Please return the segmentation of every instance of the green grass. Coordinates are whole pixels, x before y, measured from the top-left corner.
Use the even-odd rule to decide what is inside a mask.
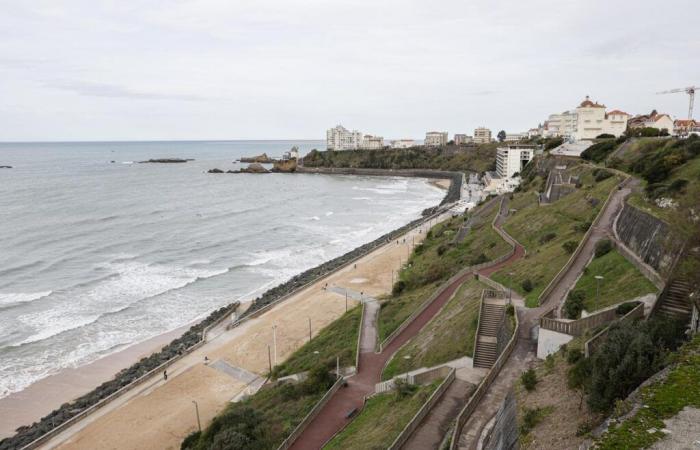
[[[383,299],[378,321],[379,337],[381,342],[402,324],[443,282],[463,268],[476,263],[495,259],[510,251],[510,246],[491,228],[491,223],[498,212],[497,207],[482,217],[477,210],[475,214],[480,218],[462,242],[453,243],[455,236],[464,221],[464,217],[455,217],[433,227],[427,237],[411,256],[406,267],[400,271],[399,278],[406,286],[405,290],[397,295],[391,295]]]
[[[588,313],[611,305],[657,291],[656,287],[616,250],[612,251],[598,258],[594,258],[587,267],[584,273],[578,281],[574,289],[583,291],[585,295],[584,308]],[[601,275],[605,277],[600,282],[599,301],[596,301],[596,275]]]
[[[361,320],[362,308],[358,305],[351,309],[319,332],[319,334],[296,351],[283,363],[273,368],[273,377],[276,378],[309,370],[320,362],[330,368],[335,368],[337,356],[340,356],[340,367],[355,366],[359,325]]]
[[[582,181],[582,188],[550,205],[539,207],[536,194],[530,191],[515,194],[509,205],[509,209],[517,209],[516,213],[507,219],[504,229],[527,249],[526,257],[493,274],[492,278],[508,287],[512,288],[526,298],[526,305],[530,307],[536,306],[538,297],[549,283],[569,259],[571,255],[561,246],[568,241],[579,243],[585,233],[583,226],[593,221],[610,192],[621,179],[612,177],[599,183],[594,182],[590,166],[578,166],[570,170],[581,175]],[[526,292],[522,287],[522,282],[529,278],[533,285],[532,291]],[[544,236],[551,233],[555,235],[551,240],[544,242]],[[599,202],[594,206],[589,203],[588,198],[594,198]]]
[[[471,278],[461,286],[454,297],[445,306],[440,313],[423,328],[418,335],[413,338],[396,353],[384,370],[382,378],[389,379],[396,375],[423,367],[430,367],[456,359],[463,356],[473,356],[475,334],[478,321],[481,292],[487,286]]]
[[[619,425],[611,427],[596,443],[597,447],[602,450],[647,448],[665,436],[660,430],[666,427],[663,420],[673,417],[685,407],[690,406],[700,409],[700,336],[696,336],[693,341],[687,344],[680,350],[675,359],[678,364],[671,371],[667,379],[642,388],[641,397],[644,407],[640,408],[633,417]],[[654,427],[657,431],[651,434],[647,431]]]
[[[389,447],[401,431],[443,380],[438,380],[429,385],[417,387],[413,394],[401,397],[395,392],[390,392],[373,396],[368,400],[360,414],[340,433],[323,448],[327,450],[338,449],[383,449]]]

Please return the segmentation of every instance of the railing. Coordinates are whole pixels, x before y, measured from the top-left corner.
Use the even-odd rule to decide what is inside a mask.
[[[512,337],[492,368],[488,372],[457,417],[455,426],[452,436],[451,450],[456,450],[459,446],[459,438],[462,429],[475,410],[491,384],[498,374],[510,356],[517,342],[520,325],[516,310],[515,313],[515,320],[516,324]]]
[[[584,347],[585,357],[588,358],[604,343],[610,330],[610,325],[584,343]],[[645,304],[641,303],[618,320],[622,323],[642,318],[644,317],[644,310]]]
[[[618,317],[615,308],[605,310],[577,320],[569,321],[563,321],[559,319],[544,317],[540,317],[540,328],[570,335],[571,336],[580,336],[587,330],[612,321]]]
[[[548,297],[557,284],[559,283],[575,260],[580,254],[593,231],[602,218],[604,212],[611,200],[615,192],[620,188],[624,187],[632,179],[628,175],[627,178],[619,183],[615,188],[611,190],[593,222],[584,235],[579,244],[566,263],[549,283],[538,297],[538,305],[543,305],[549,300]],[[554,308],[558,307],[554,304]]]
[[[345,381],[343,377],[339,376],[337,380],[313,408],[297,426],[294,430],[282,443],[277,450],[285,450],[291,447],[296,440],[303,432],[309,424],[315,418],[337,390],[342,386]]]
[[[408,440],[418,427],[422,421],[428,414],[449,387],[455,378],[456,369],[452,368],[447,376],[431,395],[400,433],[388,448],[388,450],[399,450]]]

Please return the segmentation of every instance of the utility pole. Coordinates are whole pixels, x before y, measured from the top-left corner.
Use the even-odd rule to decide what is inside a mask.
[[[346,288],[345,295],[345,312],[349,311],[348,310],[348,293]]]
[[[271,353],[271,349],[269,344],[267,347],[268,353],[269,371],[270,375],[272,372],[272,366]]]
[[[337,378],[340,378],[339,360],[339,359],[338,355],[336,358],[336,370]]]
[[[308,317],[309,331],[309,341],[313,340],[312,339],[312,332],[311,323],[311,319],[312,318]]]
[[[199,432],[201,433],[202,429],[201,428],[201,424],[198,406],[198,403],[194,400],[192,400],[192,402],[195,406],[196,415],[198,427]]]

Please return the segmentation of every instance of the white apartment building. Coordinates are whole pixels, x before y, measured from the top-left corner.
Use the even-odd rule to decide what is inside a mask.
[[[504,141],[507,142],[516,142],[522,140],[528,139],[528,133],[506,133],[506,135]]]
[[[453,140],[454,140],[454,144],[458,146],[472,143],[473,142],[473,138],[472,137],[465,134],[455,134]]]
[[[496,171],[499,177],[506,179],[513,177],[513,175],[521,173],[523,168],[534,158],[534,152],[533,148],[513,146],[514,147],[500,147],[497,149],[496,162]]]
[[[362,149],[375,150],[379,150],[384,148],[384,142],[383,137],[379,136],[365,135],[362,140],[361,147]]]
[[[391,147],[393,148],[402,149],[414,147],[416,146],[416,144],[415,140],[411,139],[397,139],[399,140],[395,140],[391,141]]]
[[[335,127],[327,130],[327,150],[353,150],[361,148],[362,140],[362,133],[357,130],[349,131],[340,124]]]
[[[552,114],[545,123],[544,132],[544,137],[557,137],[572,138],[573,135],[576,129],[576,112],[566,111],[560,114]]]
[[[426,146],[442,146],[447,144],[448,140],[448,132],[443,132],[431,131],[426,133],[424,144]]]
[[[478,144],[483,144],[491,142],[492,136],[491,130],[487,128],[483,127],[479,127],[474,130],[474,136],[473,141]]]

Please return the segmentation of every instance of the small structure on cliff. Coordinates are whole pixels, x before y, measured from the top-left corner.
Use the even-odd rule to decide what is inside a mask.
[[[555,166],[549,173],[546,184],[545,191],[539,195],[540,204],[551,204],[575,191],[581,184],[580,178],[566,173],[566,166]]]

